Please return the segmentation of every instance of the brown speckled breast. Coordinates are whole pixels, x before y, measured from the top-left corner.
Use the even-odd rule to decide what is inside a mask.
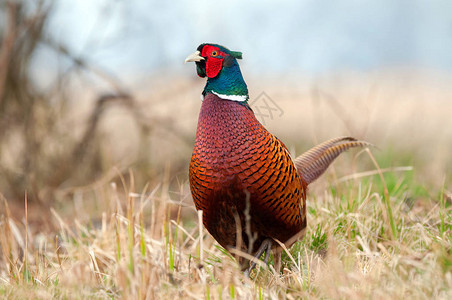
[[[254,252],[265,238],[273,238],[285,242],[306,227],[306,207],[305,203],[306,185],[298,175],[288,152],[284,145],[258,122],[250,108],[237,102],[221,99],[215,95],[208,93],[203,101],[199,117],[195,144],[189,171],[190,186],[196,208],[203,211],[203,222],[208,231],[225,248],[236,247],[238,220],[242,231],[243,251]],[[248,249],[248,231],[256,237],[253,249]]]

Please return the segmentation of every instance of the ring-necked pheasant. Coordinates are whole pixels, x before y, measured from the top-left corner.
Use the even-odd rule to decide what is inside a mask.
[[[315,147],[293,160],[284,144],[276,137],[267,131],[256,118],[248,103],[249,96],[247,86],[242,76],[237,60],[242,58],[242,54],[216,44],[201,44],[194,53],[187,57],[186,62],[196,62],[197,75],[208,78],[202,94],[203,101],[199,117],[195,144],[189,170],[190,188],[196,208],[203,211],[203,224],[220,245],[229,250],[236,249],[259,258],[265,252],[266,264],[272,248],[275,255],[275,268],[279,271],[281,249],[275,238],[289,247],[297,240],[304,236],[306,225],[306,198],[307,186],[321,175],[338,155],[349,148],[369,145],[350,137],[343,137],[330,140]],[[249,260],[239,257],[239,262],[243,268],[247,266]],[[255,267],[254,262],[249,269]]]

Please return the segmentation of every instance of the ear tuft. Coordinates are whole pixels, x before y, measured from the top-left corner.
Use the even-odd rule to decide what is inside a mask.
[[[242,52],[236,51],[230,51],[230,55],[235,58],[238,59],[242,59]]]

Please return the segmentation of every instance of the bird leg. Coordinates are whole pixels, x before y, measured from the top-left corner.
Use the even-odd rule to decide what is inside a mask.
[[[274,268],[277,273],[279,273],[281,268],[281,259],[282,253],[280,249],[274,249],[273,252],[273,254]]]
[[[265,252],[265,256],[264,261],[265,264],[268,264],[271,248],[273,243],[272,239],[269,238],[264,240],[254,256],[255,259],[260,259],[261,255]],[[251,272],[256,266],[256,262],[252,261],[250,266],[244,273],[246,277],[250,277],[249,276]]]

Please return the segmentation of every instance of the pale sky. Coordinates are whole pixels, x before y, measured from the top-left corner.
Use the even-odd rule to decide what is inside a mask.
[[[74,52],[114,71],[154,73],[162,70],[184,70],[183,61],[186,55],[194,51],[201,42],[214,42],[244,53],[248,70],[258,73],[289,72],[304,74],[314,74],[344,70],[369,70],[394,66],[406,66],[438,69],[452,72],[452,0],[385,0],[375,1],[341,0],[336,1],[320,0],[299,1],[295,0],[275,1],[217,1],[197,0],[163,1],[136,0],[131,1],[93,0],[63,1],[56,2],[56,10],[48,28],[54,38],[68,45]],[[44,54],[38,59],[37,66],[52,63],[52,54]]]

